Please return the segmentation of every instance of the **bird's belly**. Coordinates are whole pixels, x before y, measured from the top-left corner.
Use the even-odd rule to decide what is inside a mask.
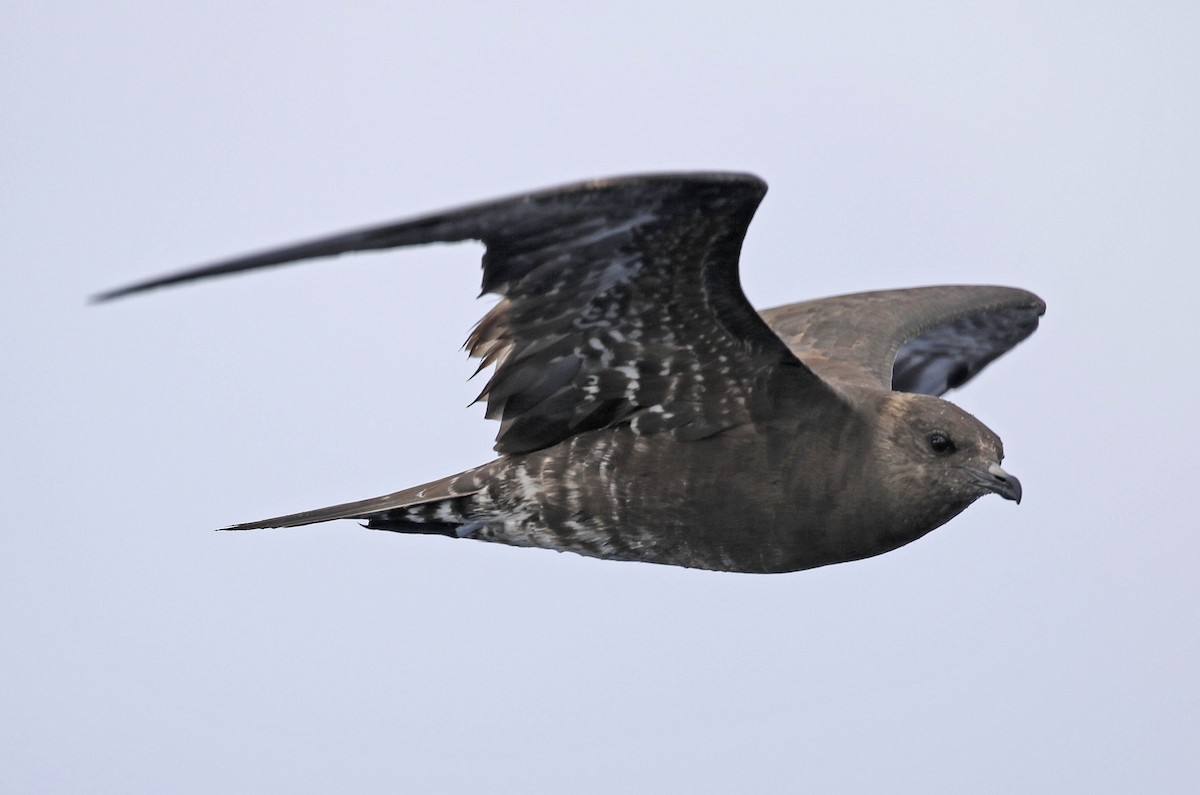
[[[599,558],[642,561],[708,569],[750,572],[794,571],[878,554],[899,545],[876,536],[883,530],[862,519],[848,492],[861,474],[857,469],[841,471],[805,452],[801,438],[796,445],[781,445],[778,433],[770,437],[742,428],[700,441],[676,442],[663,436],[642,437],[622,428],[580,435],[568,444],[509,459],[509,465],[489,489],[496,518],[480,528],[475,537],[503,543],[568,551]]]

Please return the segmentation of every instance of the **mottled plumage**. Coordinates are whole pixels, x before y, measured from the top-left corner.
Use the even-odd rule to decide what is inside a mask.
[[[945,286],[861,293],[754,311],[739,287],[738,260],[742,239],[767,186],[749,174],[686,174],[600,180],[504,199],[226,261],[105,293],[103,299],[226,273],[355,251],[474,239],[484,242],[483,288],[502,297],[467,340],[468,351],[494,370],[480,398],[500,424],[496,445],[500,458],[470,471],[382,497],[236,526],[231,529],[293,526],[342,518],[364,519],[371,528],[469,538],[569,551],[598,557],[747,572],[792,571],[880,554],[916,539],[952,518],[985,492],[1020,501],[1020,483],[1001,469],[1001,440],[972,416],[936,397],[964,383],[1035,330],[1045,305],[1032,293],[1005,287]]]

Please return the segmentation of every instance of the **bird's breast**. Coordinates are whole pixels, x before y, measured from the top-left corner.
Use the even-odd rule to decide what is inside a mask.
[[[791,571],[876,554],[872,549],[867,462],[850,452],[856,446],[853,431],[816,434],[798,425],[742,426],[700,441],[676,441],[665,435],[639,436],[624,427],[582,434],[552,448],[508,459],[509,465],[491,488],[494,503],[509,517],[495,541],[575,552],[601,558],[635,560],[730,571]]]

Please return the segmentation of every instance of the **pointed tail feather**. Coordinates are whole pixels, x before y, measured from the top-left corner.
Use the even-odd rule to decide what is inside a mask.
[[[341,519],[386,519],[394,521],[410,516],[413,523],[429,523],[428,527],[413,526],[412,531],[453,534],[454,523],[443,521],[452,515],[444,508],[440,511],[436,508],[480,492],[484,487],[484,479],[481,475],[481,468],[383,496],[240,524],[225,527],[220,530],[245,530],[294,527]],[[439,521],[446,526],[439,529],[434,527]]]

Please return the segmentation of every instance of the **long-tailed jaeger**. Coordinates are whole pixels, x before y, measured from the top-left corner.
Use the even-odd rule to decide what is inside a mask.
[[[426,533],[573,552],[594,557],[743,572],[787,572],[879,555],[922,537],[989,492],[1020,502],[1021,483],[1001,468],[1001,439],[975,418],[938,396],[963,384],[1034,331],[1045,308],[1040,298],[1024,290],[994,286],[940,286],[861,293],[797,303],[756,312],[741,290],[737,268],[742,241],[767,185],[751,174],[697,173],[620,177],[560,187],[355,231],[192,269],[101,294],[101,300],[238,271],[359,251],[472,239],[484,242],[482,290],[502,297],[474,328],[465,347],[494,370],[479,400],[487,399],[486,417],[499,420],[495,460],[465,472],[384,496],[226,528],[288,527],[345,518],[365,520],[367,527],[406,533]]]

